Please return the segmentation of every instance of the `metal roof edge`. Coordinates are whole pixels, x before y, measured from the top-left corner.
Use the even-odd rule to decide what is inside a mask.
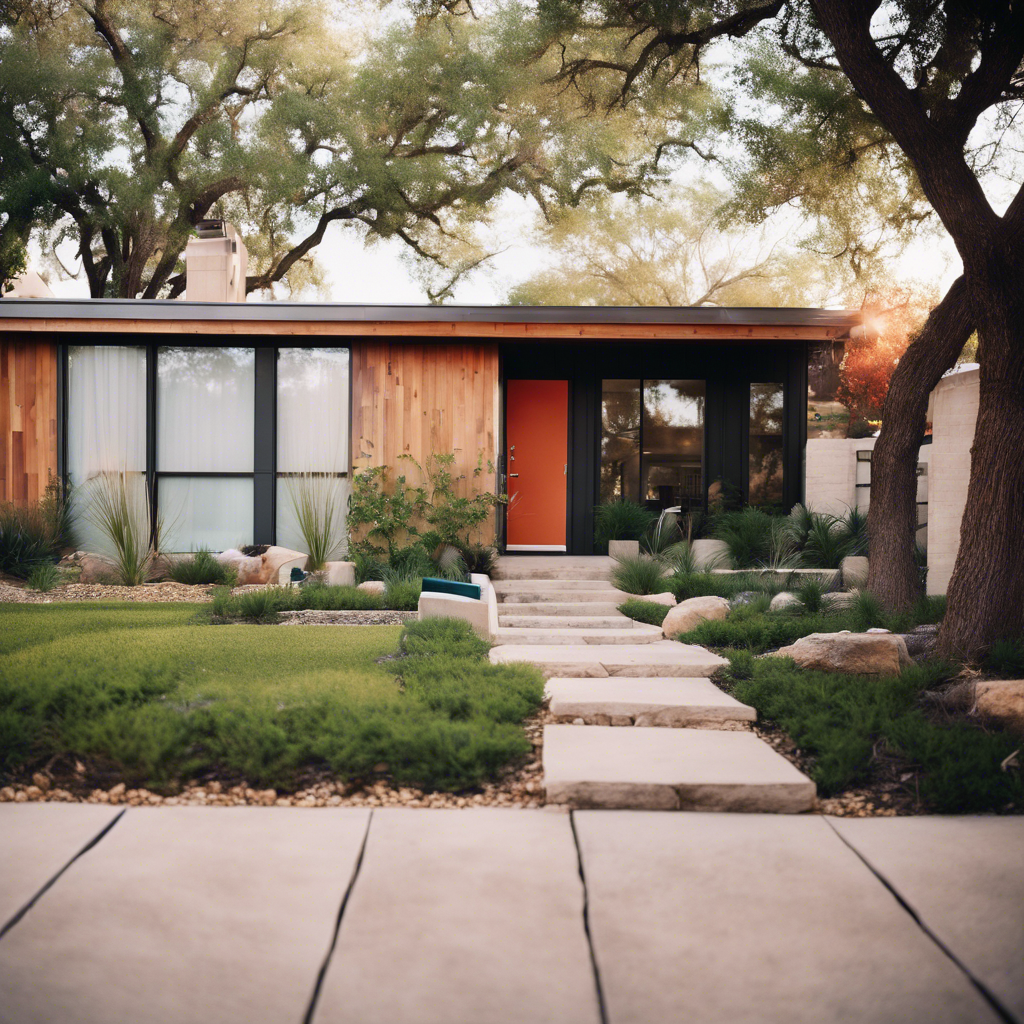
[[[176,300],[54,298],[4,298],[0,300],[0,324],[5,319],[140,319],[163,321],[370,322],[533,323],[691,324],[701,325],[853,327],[862,321],[861,311],[785,307],[482,306],[391,305],[287,302],[245,303],[192,302]]]

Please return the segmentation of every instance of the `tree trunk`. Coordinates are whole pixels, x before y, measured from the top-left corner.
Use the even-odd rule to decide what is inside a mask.
[[[979,408],[972,452],[970,481],[960,535],[960,544],[948,592],[948,609],[939,632],[938,649],[946,657],[972,661],[980,657],[999,639],[1019,639],[1024,633],[1024,281],[1015,260],[992,258],[986,274],[967,278],[980,340],[980,385]]]
[[[973,318],[964,277],[959,277],[933,311],[893,372],[883,409],[881,430],[873,452],[869,514],[869,573],[867,587],[890,612],[908,610],[920,596],[919,575],[914,555],[917,525],[917,455],[924,433],[929,395],[944,374],[954,363],[973,331]]]

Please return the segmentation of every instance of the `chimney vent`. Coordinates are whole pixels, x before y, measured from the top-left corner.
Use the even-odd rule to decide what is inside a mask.
[[[189,240],[186,247],[186,283],[185,298],[189,301],[224,302],[244,302],[246,298],[245,286],[247,269],[247,249],[234,226],[220,219],[200,220],[196,226],[198,237]]]

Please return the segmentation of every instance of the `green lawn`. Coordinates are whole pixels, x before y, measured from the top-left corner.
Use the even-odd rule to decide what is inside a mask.
[[[56,759],[56,767],[71,768],[76,758],[86,763],[91,781],[173,788],[180,782],[208,773],[257,785],[290,788],[304,769],[328,768],[340,778],[362,778],[383,762],[395,782],[449,790],[475,786],[532,749],[519,723],[540,705],[543,683],[538,672],[526,667],[494,667],[485,662],[483,646],[458,625],[424,623],[413,628],[404,658],[377,661],[398,651],[401,627],[209,625],[209,609],[200,605],[104,605],[6,606],[0,610],[0,775],[10,779]]]

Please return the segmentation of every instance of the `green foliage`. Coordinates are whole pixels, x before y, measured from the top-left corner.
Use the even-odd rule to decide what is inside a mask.
[[[354,586],[331,586],[315,583],[307,583],[299,587],[267,587],[232,595],[228,587],[215,591],[211,607],[213,615],[217,618],[255,622],[275,622],[278,612],[304,610],[333,611],[356,610],[375,610],[400,607],[389,602],[386,591],[385,599]]]
[[[341,781],[369,780],[382,762],[395,784],[459,790],[493,779],[510,760],[531,754],[532,748],[519,723],[540,706],[544,690],[541,674],[530,666],[490,666],[485,647],[462,623],[415,623],[402,643],[407,656],[391,660],[400,636],[397,627],[284,628],[272,630],[246,625],[213,627],[197,623],[197,606],[135,604],[126,606],[19,606],[0,612],[0,776],[4,780],[54,760],[81,759],[98,781],[120,780],[173,792],[186,778],[211,776],[290,790],[312,769],[329,768]]]
[[[641,595],[664,592],[667,583],[664,564],[655,559],[642,554],[637,556],[629,556],[617,559],[616,564],[611,573],[611,581],[616,588],[627,593]]]
[[[271,623],[276,621],[280,603],[278,597],[273,588],[265,588],[244,592],[236,597],[238,617],[246,621],[254,623]]]
[[[38,505],[23,507],[16,506],[12,503],[0,503],[0,571],[22,579],[27,578],[39,565],[53,561],[55,550],[53,532],[50,524],[42,513]]]
[[[360,470],[354,475],[346,525],[353,536],[360,530],[364,536],[356,540],[353,546],[355,550],[369,556],[392,553],[401,537],[415,535],[415,524],[426,495],[408,484],[405,475],[399,475],[390,483],[388,478],[389,466],[374,466]],[[383,542],[383,548],[376,542]]]
[[[868,514],[855,507],[848,507],[847,512],[837,518],[840,530],[845,539],[847,546],[847,556],[867,556],[869,544],[868,525]]]
[[[609,540],[633,540],[640,541],[656,521],[657,517],[642,505],[628,499],[621,498],[594,507],[595,541],[606,550]]]
[[[61,582],[60,570],[51,562],[41,562],[34,566],[27,579],[27,583],[29,587],[41,592],[48,592]]]
[[[820,577],[812,576],[805,576],[796,588],[795,593],[807,613],[814,614],[820,613],[824,608],[824,595],[829,589]]]
[[[324,474],[308,472],[287,478],[289,494],[297,524],[304,541],[308,557],[306,569],[311,572],[321,571],[338,551],[343,537],[342,530],[344,518],[335,478]]]
[[[728,573],[716,573],[709,571],[686,572],[680,570],[667,579],[668,589],[673,593],[678,601],[700,596],[720,596],[731,600],[739,594],[753,591],[773,596],[789,587],[792,577],[789,572],[757,571]]]
[[[142,585],[153,577],[154,559],[162,527],[158,519],[153,545],[150,540],[151,505],[148,485],[141,474],[122,471],[105,472],[88,482],[87,488],[79,489],[78,497],[86,502],[84,514],[104,536],[113,565],[113,582],[126,586]]]
[[[773,518],[767,513],[750,505],[740,510],[722,513],[718,518],[715,528],[715,537],[727,544],[730,555],[736,568],[742,569],[758,567],[768,560],[772,552]]]
[[[993,644],[983,662],[985,669],[1001,678],[1012,679],[1024,678],[1024,639],[1014,641],[1006,640],[998,641]]]
[[[1003,809],[1007,803],[1024,797],[1020,774],[1000,771],[1000,764],[1018,742],[1011,735],[989,734],[973,725],[932,721],[921,710],[922,695],[944,684],[951,676],[951,668],[938,662],[906,669],[899,677],[863,677],[799,670],[790,659],[753,659],[749,652],[728,652],[734,697],[755,707],[761,716],[777,722],[800,748],[815,757],[809,773],[825,797],[869,780],[876,748],[880,742],[922,768],[921,794],[931,810],[941,813],[972,813]]]
[[[483,544],[458,544],[458,548],[465,564],[467,573],[476,574],[492,575],[496,567],[498,556],[497,549],[492,546]]]
[[[415,611],[418,606],[418,602],[422,587],[422,576],[408,577],[389,568],[382,571],[381,577],[385,585],[384,604],[386,608],[404,611]]]
[[[803,561],[808,567],[823,568],[839,568],[843,558],[850,552],[850,540],[835,517],[828,515],[815,514],[803,549]]]
[[[654,602],[631,598],[619,606],[618,610],[623,614],[634,620],[657,626],[661,626],[669,610],[667,606]]]
[[[485,522],[501,499],[496,495],[480,488],[479,481],[486,471],[493,472],[493,464],[485,462],[483,452],[479,452],[476,464],[469,474],[456,475],[453,471],[456,461],[455,453],[435,453],[428,456],[423,466],[410,456],[400,456],[415,465],[426,481],[424,501],[419,511],[422,518],[441,543],[457,546]],[[459,482],[467,481],[468,495],[459,493]]]
[[[50,477],[39,504],[40,512],[50,531],[55,556],[68,549],[73,549],[77,547],[76,525],[78,520],[78,515],[74,499],[74,492],[70,482],[66,487],[62,487],[59,478]]]
[[[237,585],[237,574],[234,567],[219,562],[208,549],[200,548],[188,557],[177,560],[169,561],[166,570],[167,577],[175,582],[186,585],[194,585],[213,584],[231,586]]]

